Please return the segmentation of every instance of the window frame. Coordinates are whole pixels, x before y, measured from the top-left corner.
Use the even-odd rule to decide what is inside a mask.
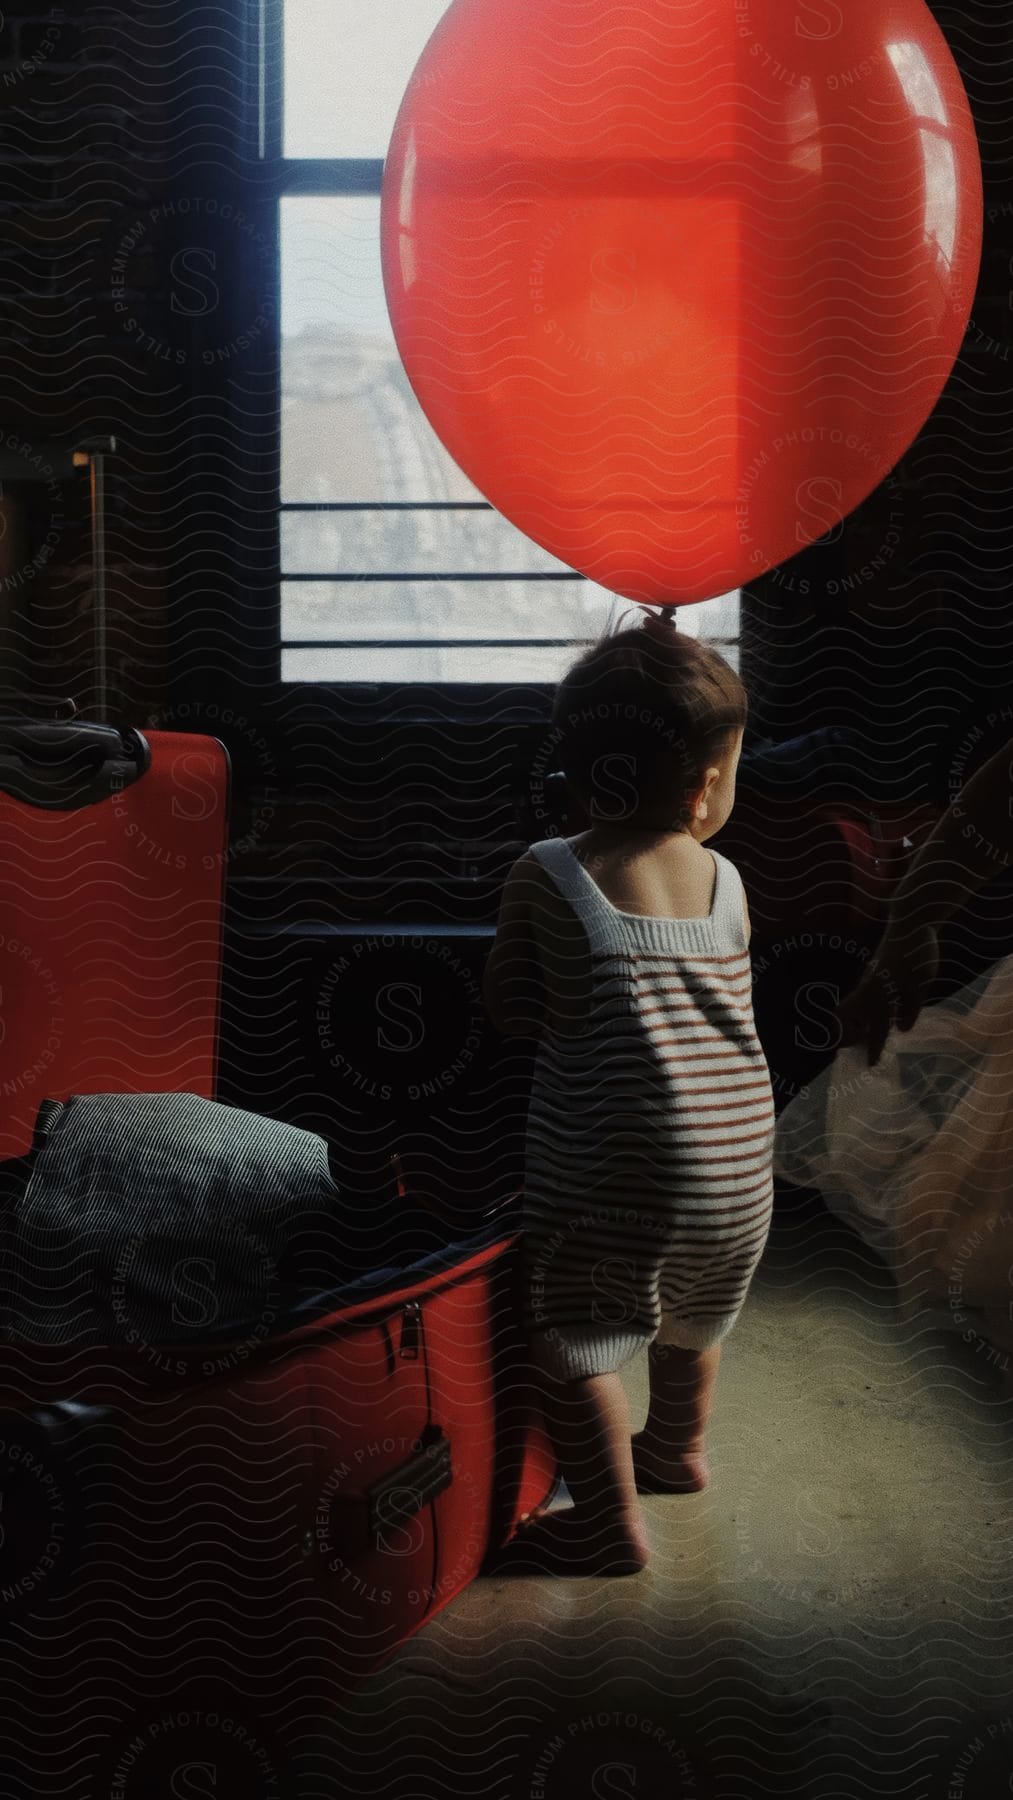
[[[249,84],[243,99],[246,147],[256,169],[254,207],[274,249],[274,290],[268,358],[275,376],[269,414],[274,477],[270,499],[274,525],[269,566],[262,571],[273,592],[275,629],[269,668],[260,668],[274,694],[284,700],[294,696],[302,709],[319,705],[324,713],[353,711],[357,717],[394,714],[399,720],[493,716],[505,723],[540,722],[550,710],[558,679],[520,682],[506,678],[487,682],[423,681],[283,681],[281,660],[286,649],[370,648],[375,640],[285,640],[282,635],[282,582],[317,579],[361,584],[364,576],[334,571],[322,576],[285,575],[281,565],[282,518],[286,512],[395,511],[496,511],[490,501],[299,502],[283,500],[281,478],[282,399],[281,258],[281,207],[287,197],[381,197],[385,162],[383,158],[287,158],[284,154],[284,0],[237,0],[246,12]],[[466,647],[489,649],[499,646],[559,647],[559,639],[468,639]],[[539,583],[584,582],[581,572],[526,572],[521,579]],[[469,581],[508,579],[501,573],[458,575],[442,572],[421,574],[415,579]],[[743,628],[746,592],[740,594],[740,627],[737,639],[711,639],[717,649],[737,648],[741,660],[745,648]],[[397,571],[380,571],[367,578],[397,580]]]

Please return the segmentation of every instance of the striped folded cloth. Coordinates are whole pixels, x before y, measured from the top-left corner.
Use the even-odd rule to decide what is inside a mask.
[[[0,1338],[10,1342],[58,1345],[121,1344],[135,1347],[241,1339],[254,1346],[280,1325],[290,1287],[293,1247],[332,1224],[331,1243],[340,1243],[339,1192],[329,1168],[327,1141],[314,1133],[188,1093],[75,1095],[63,1102],[42,1102],[33,1151],[23,1162],[27,1174],[5,1206],[0,1281]]]

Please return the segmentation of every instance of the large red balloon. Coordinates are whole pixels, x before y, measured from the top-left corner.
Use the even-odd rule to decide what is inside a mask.
[[[453,457],[500,512],[559,558],[619,595],[675,606],[735,589],[816,541],[878,486],[928,418],[959,353],[981,261],[981,167],[966,95],[947,43],[922,0],[454,0],[427,45],[402,103],[386,164],[382,210],[384,282],[399,351],[424,411]]]

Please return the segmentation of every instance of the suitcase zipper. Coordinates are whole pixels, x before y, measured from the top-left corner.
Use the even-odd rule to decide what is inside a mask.
[[[400,1315],[403,1321],[403,1337],[407,1335],[411,1344],[412,1328],[408,1321],[408,1315],[413,1313],[415,1320],[415,1348],[406,1350],[406,1356],[410,1359],[418,1358],[421,1335],[421,1303],[409,1301],[391,1309],[382,1309],[382,1303],[378,1303],[376,1311],[365,1312],[346,1326],[336,1323],[328,1327],[326,1335],[330,1336],[339,1330],[366,1330],[389,1325]],[[440,1286],[439,1293],[448,1292],[484,1273],[484,1268],[463,1274],[456,1274]],[[513,1239],[504,1240],[507,1250],[516,1243],[516,1233]],[[301,1342],[291,1346],[294,1353],[301,1349]],[[494,1245],[490,1244],[484,1248],[492,1249]]]
[[[421,1326],[421,1308],[419,1302],[411,1302],[402,1308],[402,1327],[399,1351],[400,1359],[416,1360],[420,1352]]]

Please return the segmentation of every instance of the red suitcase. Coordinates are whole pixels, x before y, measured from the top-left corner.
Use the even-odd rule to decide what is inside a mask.
[[[432,1254],[420,1266],[371,1274],[300,1324],[290,1318],[229,1345],[136,1345],[100,1351],[0,1344],[0,1604],[8,1615],[5,1677],[36,1697],[39,1726],[22,1751],[36,1792],[80,1756],[82,1706],[102,1716],[84,1794],[105,1781],[145,1789],[148,1756],[181,1769],[210,1757],[223,1792],[255,1771],[266,1793],[264,1771],[327,1705],[458,1593],[554,1484],[553,1460],[522,1372],[514,1231],[489,1223],[480,1235]],[[187,1091],[214,1098],[228,808],[228,755],[216,740],[6,719],[0,725],[0,1157],[19,1158],[30,1146],[39,1101],[79,1093]]]

